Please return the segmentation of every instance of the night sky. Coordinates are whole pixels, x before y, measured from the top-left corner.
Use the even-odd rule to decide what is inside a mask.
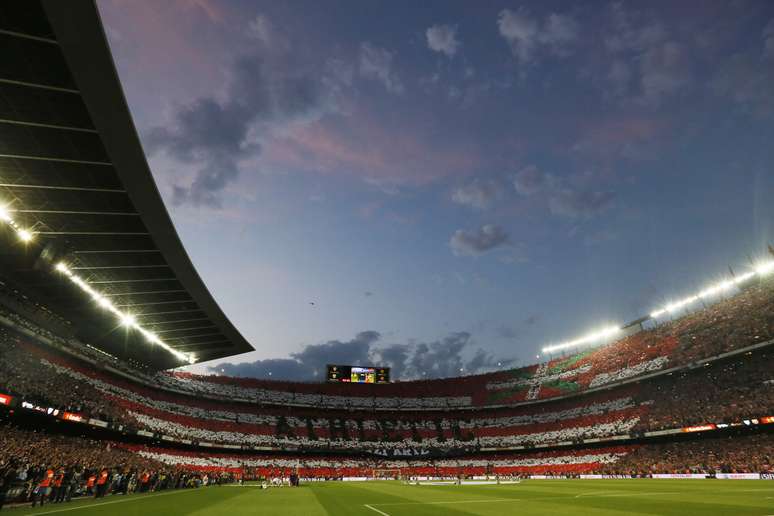
[[[578,2],[331,1],[99,0],[99,6],[127,99],[158,185],[186,248],[210,291],[256,352],[194,367],[195,371],[320,381],[325,362],[392,364],[395,378],[446,376],[533,363],[543,346],[574,338],[603,325],[624,323],[726,275],[730,266],[743,272],[774,237],[774,1]]]

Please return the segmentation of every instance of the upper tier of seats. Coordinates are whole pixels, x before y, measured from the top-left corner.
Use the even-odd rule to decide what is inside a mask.
[[[244,401],[269,405],[320,407],[336,409],[367,409],[400,410],[465,408],[505,406],[555,398],[601,388],[649,374],[681,366],[723,353],[748,347],[774,339],[774,281],[748,287],[744,291],[704,309],[655,328],[641,331],[610,344],[531,366],[479,375],[423,381],[398,382],[385,385],[317,384],[202,375],[180,372],[161,372],[152,376],[131,370],[100,353],[71,339],[65,340],[16,313],[0,308],[0,322],[25,331],[62,349],[75,350],[89,361],[109,366],[150,387],[192,394],[198,397]]]
[[[478,448],[505,448],[552,445],[561,442],[632,435],[642,432],[711,422],[774,415],[774,354],[760,350],[755,355],[740,354],[704,367],[657,376],[646,381],[616,386],[597,392],[511,407],[483,407],[467,410],[451,408],[441,411],[413,410],[369,410],[350,408],[261,405],[232,400],[213,399],[151,387],[89,364],[52,348],[0,331],[0,390],[39,404],[86,415],[181,440],[239,446],[357,451],[402,450],[418,447],[454,452]]]

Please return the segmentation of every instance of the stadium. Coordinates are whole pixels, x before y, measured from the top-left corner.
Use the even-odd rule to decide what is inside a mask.
[[[728,274],[620,326],[611,326],[544,348],[536,364],[479,374],[430,380],[390,381],[390,369],[366,364],[330,365],[328,381],[313,383],[195,374],[177,368],[254,351],[205,287],[176,232],[150,170],[124,95],[96,5],[90,1],[31,0],[0,3],[0,273],[0,508],[12,514],[264,514],[309,515],[692,514],[766,515],[774,512],[774,251],[769,247]]]

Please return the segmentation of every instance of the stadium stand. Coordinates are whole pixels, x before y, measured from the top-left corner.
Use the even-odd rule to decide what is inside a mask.
[[[548,385],[571,381],[581,386],[570,395],[549,386],[541,396],[557,395],[533,401],[512,401],[508,404],[455,407],[447,403],[442,410],[434,404],[443,397],[435,396],[432,407],[420,405],[424,398],[418,395],[428,382],[405,382],[398,384],[410,401],[384,394],[368,398],[340,395],[354,391],[361,386],[296,384],[215,377],[198,377],[192,381],[192,375],[125,375],[122,370],[107,366],[101,358],[82,354],[83,346],[71,349],[27,319],[4,311],[0,315],[14,330],[5,330],[0,336],[2,386],[6,394],[112,424],[118,424],[181,441],[205,442],[217,445],[352,451],[399,450],[419,446],[445,452],[475,448],[518,448],[636,435],[718,421],[761,417],[774,413],[771,372],[774,361],[764,348],[748,352],[749,344],[760,344],[771,322],[763,317],[754,331],[741,331],[734,325],[723,323],[728,338],[713,340],[723,345],[702,348],[707,353],[740,351],[720,360],[698,354],[696,340],[710,323],[727,320],[717,306],[708,309],[697,329],[680,321],[632,336],[605,347],[543,364]],[[463,380],[484,390],[494,384],[503,385],[525,368],[509,372],[434,381],[455,386]],[[764,309],[771,295],[771,286],[746,292],[722,303],[733,311],[754,301],[756,309]],[[693,361],[661,371],[637,366],[670,360],[673,355],[690,356]],[[593,389],[594,378],[618,378],[605,384],[605,389]],[[253,402],[256,391],[278,393],[261,398],[260,405]],[[201,385],[229,386],[227,392],[212,388],[203,393]],[[357,404],[362,398],[372,401],[367,410]],[[682,329],[678,336],[667,333],[672,326]],[[647,380],[631,382],[648,373]],[[687,341],[688,355],[680,346]],[[740,324],[750,324],[747,316]],[[613,375],[602,371],[620,371]]]
[[[673,320],[645,318],[615,341],[519,368],[471,376],[375,385],[320,384],[199,375],[169,369],[189,362],[229,356],[252,349],[217,306],[190,263],[158,196],[127,110],[93,2],[31,2],[0,5],[0,38],[18,59],[4,64],[0,103],[4,118],[28,114],[29,120],[4,120],[0,164],[22,182],[5,184],[2,191],[31,209],[12,213],[26,226],[77,227],[68,241],[33,242],[22,252],[0,252],[0,501],[57,502],[81,495],[155,491],[299,473],[304,478],[370,477],[375,470],[399,470],[402,477],[447,477],[493,475],[615,475],[772,473],[774,435],[774,281],[757,276],[724,291],[721,299],[692,313],[677,312]],[[73,271],[92,269],[110,294],[99,294]],[[3,211],[2,244],[22,228]],[[63,122],[86,135],[82,141],[69,140],[55,133]],[[135,330],[115,339],[115,314]],[[143,326],[116,307],[136,307]],[[78,173],[61,174],[40,164],[45,161]],[[111,211],[115,204],[133,216],[129,222]],[[181,333],[165,342],[157,336],[162,331]],[[58,109],[36,109],[45,95],[59,96],[41,103]],[[27,110],[16,110],[9,98],[25,104]],[[142,291],[125,288],[124,284],[144,284]],[[94,304],[114,309],[97,315]],[[71,196],[71,192],[91,192],[92,196]],[[112,215],[94,220],[94,212]],[[65,275],[55,280],[51,268]]]

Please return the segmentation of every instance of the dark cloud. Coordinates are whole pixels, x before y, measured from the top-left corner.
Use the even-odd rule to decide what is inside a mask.
[[[393,379],[403,379],[407,378],[407,366],[412,356],[413,347],[409,344],[393,344],[381,348],[376,352],[375,363],[386,366],[391,368],[391,374]]]
[[[301,352],[289,354],[291,358],[258,360],[253,362],[241,363],[225,363],[210,367],[211,371],[234,376],[278,379],[300,381],[306,381],[324,378],[326,364],[356,364],[369,365],[371,346],[381,338],[380,333],[373,331],[365,331],[356,335],[354,339],[347,341],[332,340],[321,344],[307,345]]]
[[[774,17],[768,23],[762,32],[763,44],[764,48],[763,52],[764,58],[774,59]]]
[[[466,255],[470,256],[482,254],[506,243],[508,239],[508,236],[504,229],[497,225],[487,224],[474,231],[462,230],[457,230],[452,236],[450,240],[450,245],[455,255]]]
[[[590,218],[603,212],[611,206],[615,196],[613,192],[607,192],[597,191],[593,192],[583,191],[576,191],[568,189],[564,189],[552,194],[549,200],[549,208],[553,214],[573,218]]]
[[[367,292],[364,292],[364,296],[367,297],[372,297],[374,295],[373,292],[369,291],[365,291]]]
[[[349,341],[332,340],[321,344],[309,345],[299,352],[291,354],[290,358],[258,360],[254,362],[237,364],[225,363],[210,367],[211,372],[244,377],[269,378],[280,380],[308,381],[323,378],[326,364],[379,365],[391,367],[393,379],[439,378],[484,372],[496,368],[500,364],[510,364],[511,360],[499,359],[481,349],[477,349],[469,360],[464,357],[470,356],[469,349],[472,343],[471,333],[465,332],[453,333],[440,340],[420,343],[380,345],[381,335],[374,331],[364,331]]]
[[[180,162],[200,166],[190,184],[174,186],[173,202],[219,207],[221,192],[239,176],[241,160],[259,153],[261,138],[271,130],[278,130],[292,123],[316,118],[332,108],[330,79],[325,77],[321,71],[296,59],[284,45],[274,49],[264,41],[257,41],[255,54],[239,57],[231,65],[229,72],[229,84],[223,97],[204,97],[176,109],[168,126],[156,127],[149,131],[146,141],[149,154],[164,152]]]
[[[540,320],[540,316],[536,314],[532,314],[525,319],[524,322],[525,325],[531,326],[535,324]]]
[[[502,325],[496,328],[496,333],[498,337],[504,339],[509,340],[513,340],[518,336],[518,332],[510,326],[506,325]]]

